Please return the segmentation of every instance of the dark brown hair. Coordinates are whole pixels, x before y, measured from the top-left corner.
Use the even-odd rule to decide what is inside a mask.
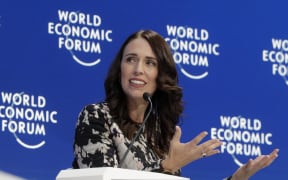
[[[128,114],[127,102],[126,97],[122,89],[120,81],[121,68],[120,67],[124,49],[129,42],[137,38],[143,38],[149,43],[158,61],[158,67],[157,88],[152,98],[154,109],[145,126],[145,132],[147,136],[149,146],[161,157],[169,151],[170,141],[175,132],[175,125],[179,123],[180,116],[183,111],[182,94],[182,90],[178,85],[178,77],[175,63],[169,46],[161,35],[154,31],[150,30],[141,30],[129,36],[122,45],[110,67],[105,82],[106,100],[110,109],[110,112],[114,120],[120,127],[124,134],[131,139],[136,130],[135,123],[134,126]]]

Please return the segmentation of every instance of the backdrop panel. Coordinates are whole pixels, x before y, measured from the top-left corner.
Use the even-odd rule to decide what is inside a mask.
[[[199,160],[183,168],[183,175],[192,179],[221,179],[231,174],[244,162],[261,154],[266,154],[275,148],[280,148],[280,156],[270,167],[256,174],[252,179],[269,179],[276,178],[287,179],[288,155],[288,148],[286,139],[288,86],[288,28],[286,15],[288,2],[284,0],[245,1],[206,1],[185,0],[181,1],[154,1],[148,0],[139,4],[134,1],[67,1],[27,1],[12,0],[0,2],[0,150],[1,155],[0,170],[27,179],[54,179],[59,170],[72,167],[73,151],[72,146],[75,126],[78,114],[84,105],[104,100],[103,83],[109,66],[125,37],[140,29],[152,29],[158,32],[164,37],[172,49],[184,94],[185,110],[180,124],[183,132],[182,141],[188,141],[203,130],[208,130],[210,138],[219,138],[224,142],[219,155]]]

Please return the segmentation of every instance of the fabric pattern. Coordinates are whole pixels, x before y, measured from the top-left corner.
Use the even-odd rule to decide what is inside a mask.
[[[109,112],[109,108],[105,102],[100,102],[102,103],[88,105],[80,112],[76,126],[74,146],[73,144],[75,157],[73,164],[73,168],[105,167],[119,167],[119,162],[123,157],[129,146],[130,140],[124,136],[118,125],[113,120]],[[133,144],[122,165],[123,168],[150,171],[161,171],[161,165],[160,167],[161,160],[147,145],[147,140],[142,132],[138,138]]]

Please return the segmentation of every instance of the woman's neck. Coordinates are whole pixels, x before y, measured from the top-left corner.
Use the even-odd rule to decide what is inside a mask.
[[[132,121],[138,123],[142,123],[144,118],[145,110],[146,112],[147,106],[148,105],[145,101],[137,102],[133,101],[128,103],[128,107],[129,115]]]

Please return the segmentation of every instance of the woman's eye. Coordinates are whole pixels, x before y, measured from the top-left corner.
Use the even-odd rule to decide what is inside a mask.
[[[129,57],[125,60],[128,62],[131,62],[132,63],[137,61],[137,58],[133,57]]]
[[[146,64],[150,66],[157,66],[157,63],[153,60],[147,60]]]

